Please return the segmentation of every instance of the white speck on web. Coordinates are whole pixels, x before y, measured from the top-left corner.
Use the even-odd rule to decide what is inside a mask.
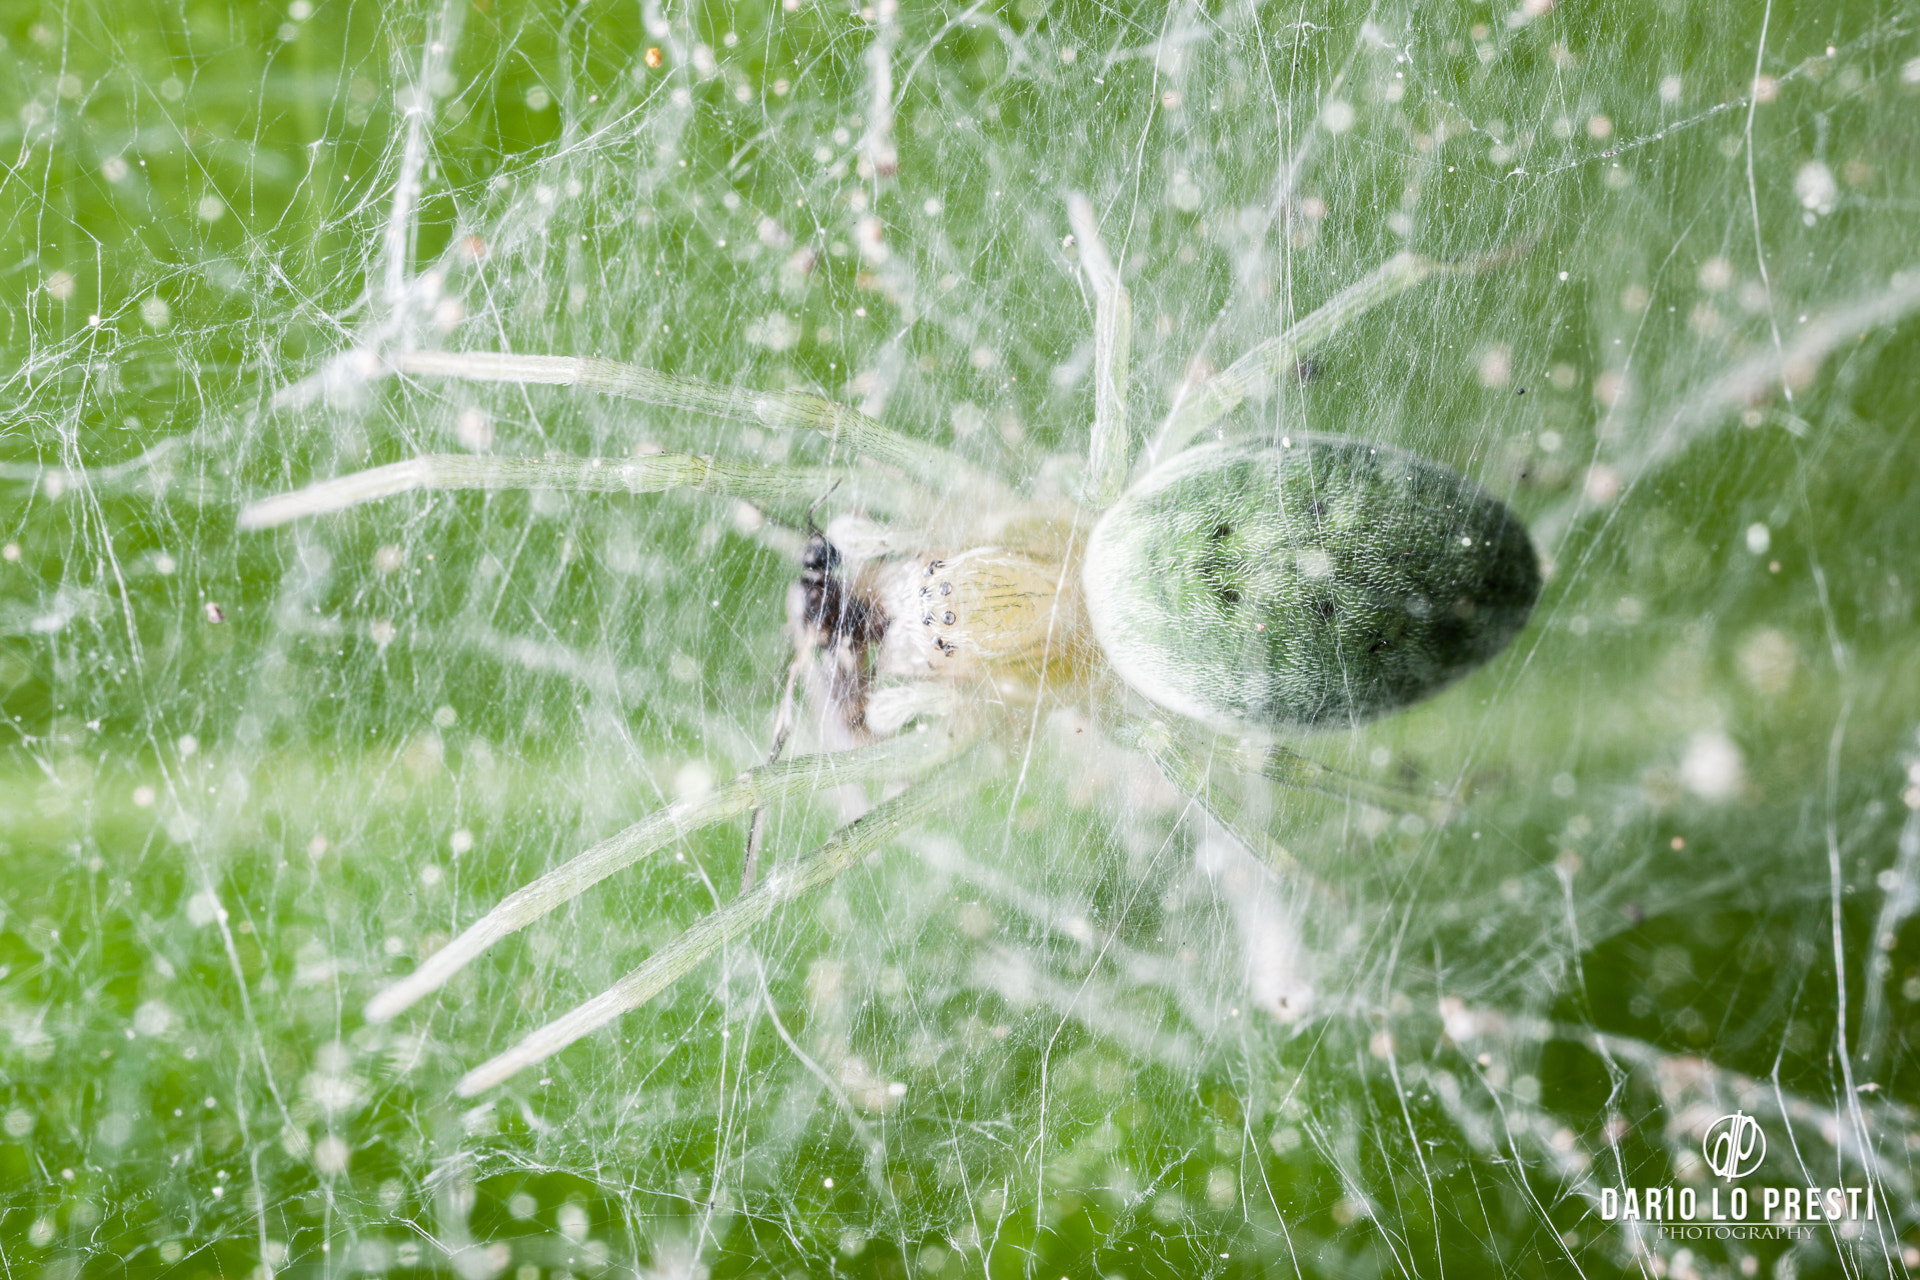
[[[1839,193],[1838,183],[1827,165],[1818,161],[1811,161],[1801,167],[1795,177],[1794,186],[1795,193],[1804,209],[1818,216],[1824,216],[1834,211]]]
[[[1744,781],[1744,759],[1739,749],[1723,731],[1708,730],[1694,734],[1688,741],[1680,768],[1681,780],[1688,790],[1705,799],[1719,801],[1731,799],[1738,794]]]

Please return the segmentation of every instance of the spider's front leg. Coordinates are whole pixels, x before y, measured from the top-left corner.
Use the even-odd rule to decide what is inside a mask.
[[[605,840],[511,894],[445,946],[423,960],[413,972],[376,994],[364,1008],[368,1022],[385,1022],[437,990],[492,945],[531,924],[614,873],[696,831],[779,801],[813,794],[825,788],[920,774],[947,761],[957,747],[942,736],[916,734],[842,753],[806,757],[753,769],[699,797],[677,801]]]
[[[692,926],[602,993],[527,1036],[519,1044],[468,1073],[456,1086],[457,1095],[471,1098],[548,1057],[666,989],[710,955],[770,917],[780,905],[820,888],[913,826],[972,789],[979,780],[972,751],[933,770],[931,774],[844,827],[808,855],[783,864],[759,884]]]
[[[817,432],[852,452],[895,467],[935,492],[1001,492],[1000,482],[953,452],[895,432],[852,408],[809,393],[797,391],[757,392],[601,359],[492,352],[411,351],[393,357],[392,367],[405,374],[455,378],[471,382],[556,385],[582,388],[672,410],[686,410],[778,429],[802,429]]]
[[[244,531],[270,528],[303,518],[340,512],[361,504],[404,493],[419,491],[540,491],[642,494],[684,489],[728,495],[766,506],[793,508],[833,489],[844,477],[838,470],[784,465],[771,466],[676,453],[661,453],[623,458],[527,457],[428,454],[330,479],[251,503],[241,511],[238,523]],[[928,499],[915,486],[894,484],[887,477],[862,475],[848,496],[880,510],[921,509]]]

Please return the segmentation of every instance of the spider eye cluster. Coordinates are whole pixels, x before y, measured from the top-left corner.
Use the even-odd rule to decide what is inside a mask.
[[[1103,651],[1118,673],[1140,693],[1168,709],[1224,728],[1274,730],[1364,720],[1423,699],[1493,657],[1523,628],[1541,588],[1537,560],[1523,524],[1506,506],[1448,468],[1404,450],[1345,437],[1302,435],[1277,444],[1237,443],[1195,447],[1143,479],[1103,516],[1092,535],[1082,571],[1088,615]]]

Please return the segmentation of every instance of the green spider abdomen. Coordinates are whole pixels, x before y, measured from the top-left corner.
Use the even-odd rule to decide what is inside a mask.
[[[1502,504],[1460,475],[1405,450],[1343,437],[1297,435],[1279,444],[1222,444],[1194,448],[1147,476],[1102,517],[1091,536],[1082,570],[1088,614],[1104,654],[1129,685],[1161,706],[1224,728],[1277,729],[1362,720],[1420,700],[1494,656],[1523,627],[1540,590],[1540,570],[1524,525]]]

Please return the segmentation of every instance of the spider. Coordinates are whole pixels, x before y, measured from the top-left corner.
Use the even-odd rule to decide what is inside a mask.
[[[1138,459],[1127,417],[1130,302],[1086,198],[1073,195],[1067,213],[1095,301],[1094,415],[1079,502],[1022,496],[961,458],[815,395],[753,392],[591,358],[413,351],[391,361],[399,372],[476,381],[566,385],[778,428],[812,428],[897,478],[894,490],[870,485],[876,469],[771,467],[668,452],[622,459],[429,455],[317,483],[246,507],[241,527],[259,529],[416,489],[542,489],[640,493],[687,487],[769,504],[807,502],[809,536],[785,606],[794,655],[767,762],[696,798],[680,799],[516,891],[365,1006],[369,1021],[386,1021],[435,991],[495,942],[689,831],[751,814],[743,892],[647,958],[616,984],[465,1075],[455,1092],[475,1096],[645,1002],[791,899],[824,884],[982,780],[981,743],[1033,712],[1042,689],[1077,683],[1122,693],[1106,727],[1118,742],[1146,751],[1178,788],[1206,803],[1207,777],[1158,710],[1226,735],[1211,759],[1285,784],[1352,791],[1363,786],[1274,743],[1277,734],[1373,717],[1424,698],[1499,652],[1527,621],[1541,582],[1527,530],[1504,505],[1440,464],[1380,443],[1291,431],[1244,403],[1359,315],[1435,275],[1480,268],[1401,253],[1177,402]],[[909,785],[755,883],[762,811],[773,803],[820,789],[904,779]],[[820,495],[851,475],[896,519],[887,524],[856,512],[813,526]],[[823,751],[784,761],[798,684],[820,718]]]

